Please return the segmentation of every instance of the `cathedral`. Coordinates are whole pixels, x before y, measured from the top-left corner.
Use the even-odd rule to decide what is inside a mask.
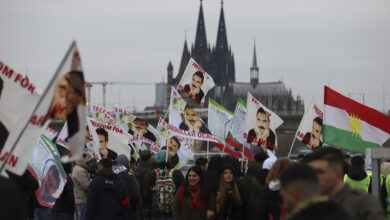
[[[221,104],[231,111],[234,111],[238,98],[246,100],[247,92],[252,94],[266,106],[279,114],[303,114],[304,108],[303,102],[299,96],[295,99],[292,95],[291,89],[287,89],[283,81],[269,82],[259,82],[259,68],[257,64],[256,49],[254,45],[252,64],[250,68],[250,82],[236,82],[235,77],[235,65],[234,56],[231,47],[228,43],[223,4],[222,0],[218,26],[216,43],[212,48],[207,41],[203,11],[202,0],[201,0],[200,5],[196,33],[195,42],[191,44],[191,48],[188,47],[187,40],[185,39],[179,68],[175,78],[173,75],[174,69],[171,62],[168,63],[167,72],[168,79],[166,86],[162,85],[156,85],[156,100],[155,107],[166,107],[169,102],[170,90],[171,86],[177,87],[183,75],[185,69],[190,57],[194,58],[208,74],[212,76],[216,85],[207,95]],[[204,107],[208,107],[206,102]]]

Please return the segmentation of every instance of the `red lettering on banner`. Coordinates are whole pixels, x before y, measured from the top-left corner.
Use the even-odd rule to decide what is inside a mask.
[[[304,134],[300,131],[298,131],[298,137],[300,137],[302,139],[304,136]]]
[[[15,167],[18,161],[19,157],[14,155],[15,154],[12,154],[8,161],[8,165],[14,167]],[[10,153],[6,152],[2,155],[0,155],[0,161],[2,161],[6,160],[9,154]]]
[[[313,107],[317,115],[322,119],[323,119],[323,112],[319,109],[317,105],[313,105],[315,106]]]
[[[2,74],[9,78],[11,78],[14,72],[13,69],[12,69],[5,65],[2,65],[1,67]]]
[[[38,117],[37,115],[33,115],[30,120],[30,123],[34,125],[42,125],[43,121],[44,123],[45,117],[46,116],[42,116]]]

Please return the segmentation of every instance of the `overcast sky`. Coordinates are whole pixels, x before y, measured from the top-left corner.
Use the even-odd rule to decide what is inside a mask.
[[[383,88],[385,88],[385,108],[390,110],[390,0],[288,0],[284,1],[274,0],[263,1],[257,0],[224,0],[224,6],[228,41],[234,53],[236,68],[236,81],[249,83],[249,69],[251,65],[254,39],[256,43],[261,82],[282,80],[292,91],[294,96],[301,95],[307,103],[312,96],[321,98],[325,84],[361,102],[364,94],[366,104],[383,111]],[[194,43],[200,0],[76,0],[2,0],[0,8],[0,59],[18,71],[25,73],[43,90],[57,67],[73,39],[77,40],[87,81],[127,81],[156,83],[166,79],[166,68],[170,59],[173,63],[175,76],[178,70],[186,29],[188,44]],[[154,85],[119,86],[107,86],[108,106],[119,104],[125,108],[135,105],[139,111],[146,106],[154,104]],[[207,39],[210,45],[215,45],[217,29],[221,4],[219,0],[203,0]],[[101,86],[93,86],[92,103],[101,103]]]

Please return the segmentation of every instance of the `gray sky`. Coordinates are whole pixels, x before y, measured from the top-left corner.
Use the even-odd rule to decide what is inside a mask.
[[[307,103],[313,95],[319,99],[323,93],[323,85],[328,84],[333,88],[361,102],[364,92],[366,104],[382,111],[383,107],[383,86],[385,90],[385,108],[390,110],[390,1],[386,0],[287,0],[261,0],[224,0],[224,6],[228,40],[235,57],[236,71],[236,81],[248,83],[254,39],[256,43],[261,82],[283,80],[288,88],[292,89],[294,96],[301,95]],[[184,30],[187,29],[187,39],[189,44],[194,42],[200,0],[113,0],[109,1],[97,0],[33,0],[2,0],[0,10],[0,59],[20,72],[27,73],[32,81],[43,90],[57,67],[73,39],[77,40],[87,81],[118,81],[159,82],[166,79],[166,69],[169,59],[173,64],[176,75],[184,43]],[[139,111],[147,105],[154,105],[154,86],[107,86],[108,106],[121,103],[124,108],[135,105]],[[220,8],[220,0],[203,0],[207,39],[210,45],[215,45]],[[101,86],[94,86],[92,103],[101,103]]]

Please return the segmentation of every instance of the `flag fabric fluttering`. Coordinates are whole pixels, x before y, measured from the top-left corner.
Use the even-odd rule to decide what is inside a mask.
[[[350,151],[365,154],[365,148],[379,148],[382,144],[390,138],[390,118],[387,116],[376,110],[366,106],[346,97],[326,86],[324,87],[324,111],[323,134],[323,139],[326,144],[332,145]]]
[[[178,89],[183,91],[192,99],[199,103],[203,104],[206,96],[209,90],[213,88],[215,84],[212,77],[202,69],[202,67],[192,58],[190,58],[182,77],[178,85]]]
[[[19,155],[23,154],[18,166],[12,167],[6,167],[6,169],[17,174],[21,175],[25,170],[34,148],[31,144],[36,142],[42,133],[42,127],[51,127],[51,123],[68,122],[68,142],[69,146],[68,153],[62,157],[62,162],[67,162],[76,160],[82,157],[83,150],[84,146],[86,125],[87,125],[86,116],[85,84],[79,52],[75,41],[73,41],[65,56],[36,105],[31,114],[30,121],[26,123],[23,128],[19,133],[11,149],[11,153]],[[5,167],[2,164],[1,170]]]

